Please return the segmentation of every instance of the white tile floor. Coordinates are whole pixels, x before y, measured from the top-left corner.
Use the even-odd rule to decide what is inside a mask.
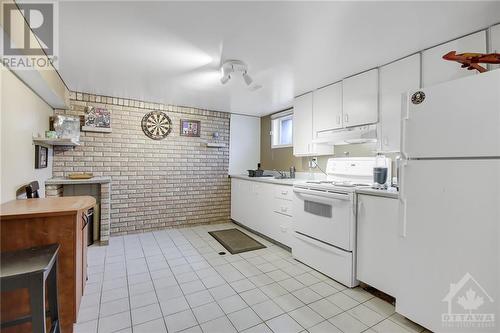
[[[423,332],[423,328],[395,313],[392,305],[373,296],[360,288],[349,289],[294,260],[290,253],[252,234],[254,238],[265,244],[268,248],[234,255],[228,254],[221,256],[217,252],[226,250],[206,232],[213,230],[236,227],[232,224],[215,225],[169,230],[111,238],[109,247],[90,247],[88,255],[89,277],[75,329],[75,333],[140,332],[182,332],[186,333],[263,332],[287,333],[304,332],[316,333],[327,332],[371,332],[388,333]]]

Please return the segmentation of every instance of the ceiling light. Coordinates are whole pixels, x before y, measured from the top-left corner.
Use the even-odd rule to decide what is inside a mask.
[[[243,74],[243,78],[245,82],[248,86],[253,82],[252,78],[246,73],[248,72],[244,72]]]
[[[231,78],[231,75],[229,74],[222,76],[220,80],[222,84],[226,84]]]

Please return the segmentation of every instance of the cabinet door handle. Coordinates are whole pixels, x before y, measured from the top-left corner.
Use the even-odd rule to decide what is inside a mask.
[[[348,114],[345,114],[344,117],[344,122],[346,122],[347,124],[348,120]]]
[[[340,124],[341,122],[341,116],[339,115],[337,115],[336,120],[337,124]]]
[[[285,207],[281,207],[281,212],[287,212],[288,209]]]

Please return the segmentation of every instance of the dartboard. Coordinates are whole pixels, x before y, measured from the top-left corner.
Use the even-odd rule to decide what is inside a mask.
[[[164,112],[158,111],[153,111],[146,114],[143,118],[141,123],[142,129],[146,136],[154,140],[161,140],[165,138],[170,132],[172,128],[171,120]]]

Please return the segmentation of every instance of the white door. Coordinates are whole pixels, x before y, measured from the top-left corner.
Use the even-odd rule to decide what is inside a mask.
[[[247,116],[235,114],[231,114],[230,119],[230,132],[229,157],[228,174],[240,174],[245,173],[249,169],[254,169],[260,161],[260,144],[261,122],[259,117]]]
[[[343,80],[343,94],[342,98],[343,108],[343,123],[344,127],[349,127],[367,124],[376,123],[378,120],[378,69],[374,69],[369,71],[353,76]]]
[[[444,157],[467,157],[500,156],[500,71],[497,70],[452,81],[431,87],[422,89],[425,94],[425,99],[419,104],[412,103],[410,91],[407,102],[406,115],[403,116],[402,129],[402,151],[404,155],[411,158]]]
[[[294,155],[305,155],[309,154],[311,150],[312,134],[312,93],[310,93],[297,97],[294,101],[293,124],[293,151]]]
[[[380,69],[380,103],[379,136],[380,147],[382,151],[400,151],[401,108],[402,104],[403,93],[411,89],[416,89],[420,87],[420,54],[416,54],[411,56],[382,67]]]
[[[414,321],[435,332],[498,332],[500,312],[500,222],[500,160],[485,160],[430,160],[410,161],[403,167],[400,197],[400,236],[398,244],[399,270],[396,297],[396,311]],[[496,326],[492,328],[468,328],[444,327],[442,323],[442,315],[450,312],[457,314],[494,313],[497,319]],[[467,274],[474,278],[481,288],[472,280]],[[466,295],[471,289],[474,294]]]
[[[392,296],[396,295],[396,287],[400,282],[397,276],[399,268],[396,263],[398,252],[398,235],[399,203],[397,199],[378,196],[366,195],[358,195],[357,222],[357,279],[370,285]]]
[[[350,194],[332,193],[296,188],[294,188],[293,211],[294,231],[346,250],[351,251],[353,247],[354,225],[353,216],[353,206]]]
[[[422,53],[422,86],[425,87],[466,76],[477,74],[477,71],[470,71],[461,67],[459,63],[442,59],[442,56],[451,51],[455,51],[458,53],[486,53],[486,31],[482,31],[477,33],[460,38],[424,51]]]
[[[500,53],[500,24],[497,25],[490,28],[490,48],[488,52],[491,53]],[[490,65],[491,70],[492,69],[496,69],[500,68],[500,64],[496,64],[494,65]]]
[[[342,128],[342,82],[339,82],[317,90],[313,92],[313,137],[318,132]]]

